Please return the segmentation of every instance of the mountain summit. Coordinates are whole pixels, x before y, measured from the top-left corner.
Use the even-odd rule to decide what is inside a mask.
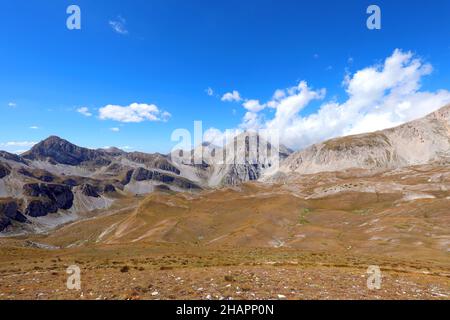
[[[22,154],[22,157],[26,159],[32,160],[51,161],[49,162],[75,166],[87,161],[99,160],[103,159],[106,153],[105,151],[93,150],[77,146],[68,141],[56,136],[50,136],[50,137],[33,146],[31,150]]]

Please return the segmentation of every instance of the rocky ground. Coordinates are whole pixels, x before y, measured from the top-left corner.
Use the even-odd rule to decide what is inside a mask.
[[[446,165],[426,165],[387,171],[351,171],[295,176],[268,184],[254,183],[198,193],[178,193],[162,190],[147,197],[129,197],[120,199],[110,207],[85,216],[81,221],[69,222],[48,233],[0,238],[0,299],[446,299],[450,299],[450,259],[449,250],[450,210],[450,176]],[[69,290],[66,285],[68,277],[67,267],[77,265],[81,272],[81,290]],[[383,274],[380,290],[368,290],[368,266],[378,266]]]
[[[422,262],[414,264],[410,262],[379,257],[345,256],[314,252],[302,252],[283,249],[255,249],[251,250],[227,249],[213,251],[203,248],[185,248],[166,246],[146,246],[115,247],[63,250],[9,247],[1,249],[0,268],[0,299],[181,299],[321,299],[450,299],[450,274],[444,265]],[[380,290],[369,290],[367,286],[367,266],[378,263],[382,272],[382,281]],[[81,271],[81,290],[68,290],[66,284],[68,277],[66,270],[69,265],[78,265]]]

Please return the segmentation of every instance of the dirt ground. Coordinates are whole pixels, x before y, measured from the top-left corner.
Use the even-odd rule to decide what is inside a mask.
[[[379,257],[349,256],[281,249],[240,249],[233,248],[214,250],[198,247],[189,247],[149,245],[129,246],[106,246],[68,250],[48,250],[13,247],[3,247],[0,251],[0,299],[86,299],[90,300],[117,299],[212,299],[216,300],[302,299],[450,299],[450,274],[445,265],[432,262],[410,262]],[[81,290],[69,290],[66,285],[69,275],[65,272],[70,265],[77,265],[81,272]],[[369,290],[367,284],[369,265],[378,265],[382,273],[381,289]]]
[[[450,299],[450,176],[447,166],[421,166],[386,172],[327,173],[289,178],[285,183],[270,184],[250,183],[236,187],[195,193],[154,193],[144,198],[131,197],[116,202],[113,207],[88,215],[82,220],[62,226],[47,233],[0,238],[0,299]],[[368,266],[379,266],[382,275],[381,289],[368,290]],[[74,265],[80,269],[81,290],[69,290],[67,268]]]

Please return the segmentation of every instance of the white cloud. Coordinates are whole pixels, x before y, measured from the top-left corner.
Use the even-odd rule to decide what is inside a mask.
[[[18,105],[14,102],[10,102],[9,101],[8,106],[13,108],[17,106]]]
[[[171,116],[171,114],[169,112],[165,111],[164,110],[161,114],[161,121],[165,122],[169,120]]]
[[[37,126],[30,126],[30,129],[37,130],[40,128]]]
[[[11,153],[20,154],[27,151],[30,148],[36,144],[38,142],[28,141],[10,141],[8,142],[0,143],[0,150],[4,150]]]
[[[114,132],[118,132],[121,130],[117,127],[110,128],[110,130]]]
[[[128,34],[128,30],[126,28],[126,20],[120,16],[119,17],[118,15],[117,20],[110,20],[109,23],[110,27],[117,33],[122,35],[126,35]]]
[[[203,135],[203,141],[210,142],[216,145],[222,146],[223,133],[218,129],[214,128],[210,128],[206,130]]]
[[[285,91],[280,89],[276,90],[273,96],[274,101],[275,100],[279,100],[285,97],[286,95]]]
[[[239,92],[235,90],[231,92],[229,92],[224,94],[221,99],[222,101],[233,102],[238,102],[242,101],[242,99]]]
[[[233,129],[227,130],[223,132],[216,128],[209,128],[204,132],[203,137],[203,141],[212,143],[213,145],[220,146],[224,146],[226,142],[228,142],[232,140],[231,139],[243,131],[238,129]]]
[[[5,147],[30,147],[34,146],[37,142],[27,141],[9,141],[11,142],[0,143],[0,146]]]
[[[92,114],[89,110],[89,108],[85,107],[81,107],[76,110],[76,111],[81,114],[87,117],[93,116],[92,115]]]
[[[137,123],[142,122],[146,120],[151,121],[167,121],[172,115],[168,112],[159,110],[157,106],[153,104],[147,104],[133,103],[128,106],[108,105],[104,107],[99,109],[99,115],[100,119],[105,120],[113,120],[121,122],[130,123]]]
[[[264,109],[267,106],[264,104],[260,104],[259,100],[247,100],[247,101],[243,103],[243,107],[249,111],[254,112],[258,112]]]
[[[214,90],[211,88],[209,87],[205,90],[208,96],[213,96],[214,94]]]
[[[326,89],[314,90],[303,81],[296,86],[274,92],[272,101],[252,106],[260,106],[265,105],[275,109],[275,114],[272,118],[266,119],[264,114],[259,113],[263,109],[256,107],[245,114],[240,125],[242,129],[260,129],[277,130],[282,143],[294,149],[300,149],[312,144],[331,138],[345,135],[376,131],[399,125],[426,115],[436,110],[450,102],[450,92],[446,90],[428,91],[421,90],[421,79],[432,72],[432,66],[418,58],[410,52],[404,52],[398,49],[381,64],[368,67],[351,74],[346,75],[343,84],[348,97],[341,103],[332,100],[321,104],[317,111],[306,116],[301,115],[301,111],[313,101],[324,100]],[[215,131],[215,136],[219,136],[219,132]]]
[[[246,112],[242,120],[241,127],[245,129],[252,130],[256,130],[260,127],[262,122],[261,117],[259,117],[258,113],[249,111],[250,112]]]

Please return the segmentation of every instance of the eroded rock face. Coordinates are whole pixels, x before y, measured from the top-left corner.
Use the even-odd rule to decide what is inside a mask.
[[[50,213],[55,213],[58,211],[58,207],[55,204],[48,200],[34,200],[29,203],[29,204],[26,210],[26,215],[33,217],[41,217],[45,216]]]
[[[103,191],[106,193],[111,193],[116,192],[116,188],[111,184],[108,184],[104,186]]]
[[[175,178],[173,184],[183,189],[193,189],[198,190],[202,189],[201,187],[187,179],[181,178]]]
[[[155,187],[155,191],[164,192],[170,192],[171,190],[168,186],[164,185],[159,185]]]
[[[11,225],[11,220],[8,218],[4,216],[0,215],[0,232],[4,231],[7,227]]]
[[[30,171],[25,169],[26,168],[20,168],[18,171],[18,173],[22,174],[22,175],[40,180],[44,182],[53,182],[55,179],[55,177],[50,173],[44,170],[36,170],[33,172]]]
[[[135,170],[133,174],[133,177],[135,181],[139,181],[152,180],[153,178],[153,172],[143,168],[139,168]]]
[[[62,183],[70,187],[74,187],[78,185],[78,183],[75,179],[69,178],[70,179],[65,179]]]
[[[245,165],[231,165],[227,167],[228,172],[223,179],[222,184],[227,185],[237,185],[244,182],[249,181],[256,181],[260,177],[261,171],[261,166],[254,164],[247,164]]]
[[[145,181],[150,180],[164,183],[177,186],[181,188],[190,189],[200,189],[199,186],[186,179],[170,175],[156,171],[153,171],[142,168],[138,168],[133,172],[132,178],[136,181]]]
[[[155,167],[162,170],[167,171],[173,172],[174,173],[178,175],[182,172],[172,165],[166,160],[163,161],[155,163]]]
[[[14,202],[6,202],[4,203],[0,203],[0,213],[10,218],[14,217],[17,211],[18,207],[16,203]]]
[[[2,164],[0,164],[0,179],[1,179],[9,175],[11,171],[10,172],[9,168]]]
[[[89,184],[85,184],[81,187],[81,191],[85,196],[99,198],[97,197],[101,197],[100,196],[96,188],[93,186]]]
[[[20,211],[16,211],[16,215],[14,219],[12,220],[15,220],[19,222],[24,223],[28,221],[28,220],[25,215],[23,215]]]
[[[125,176],[121,181],[121,182],[123,185],[127,185],[131,180],[131,178],[133,174],[134,170],[128,170],[125,175]]]
[[[12,201],[8,201],[6,202],[0,203],[0,231],[2,231],[8,227],[11,223],[12,220],[17,221],[23,223],[27,221],[27,219],[19,210],[19,208],[16,202]]]
[[[26,222],[26,218],[19,210],[19,208],[16,202],[12,201],[13,202],[9,202],[2,204],[0,204],[0,212],[3,212],[5,216],[6,216],[11,219],[20,222]]]
[[[168,171],[174,173],[178,175],[182,172],[173,165],[163,156],[159,154],[147,154],[139,152],[132,152],[127,154],[127,158],[135,162],[148,165],[148,166],[156,168],[161,170]]]
[[[57,212],[53,210],[56,206],[56,210],[61,209],[67,210],[71,208],[73,204],[74,196],[71,190],[71,188],[65,185],[36,183],[34,184],[26,184],[23,188],[26,195],[33,197],[37,197],[42,198],[41,202],[44,207],[49,210],[46,212]],[[27,209],[27,214],[34,216],[31,210],[36,209],[40,213],[39,209],[40,205],[34,203],[31,208]],[[44,201],[46,200],[50,202]]]

